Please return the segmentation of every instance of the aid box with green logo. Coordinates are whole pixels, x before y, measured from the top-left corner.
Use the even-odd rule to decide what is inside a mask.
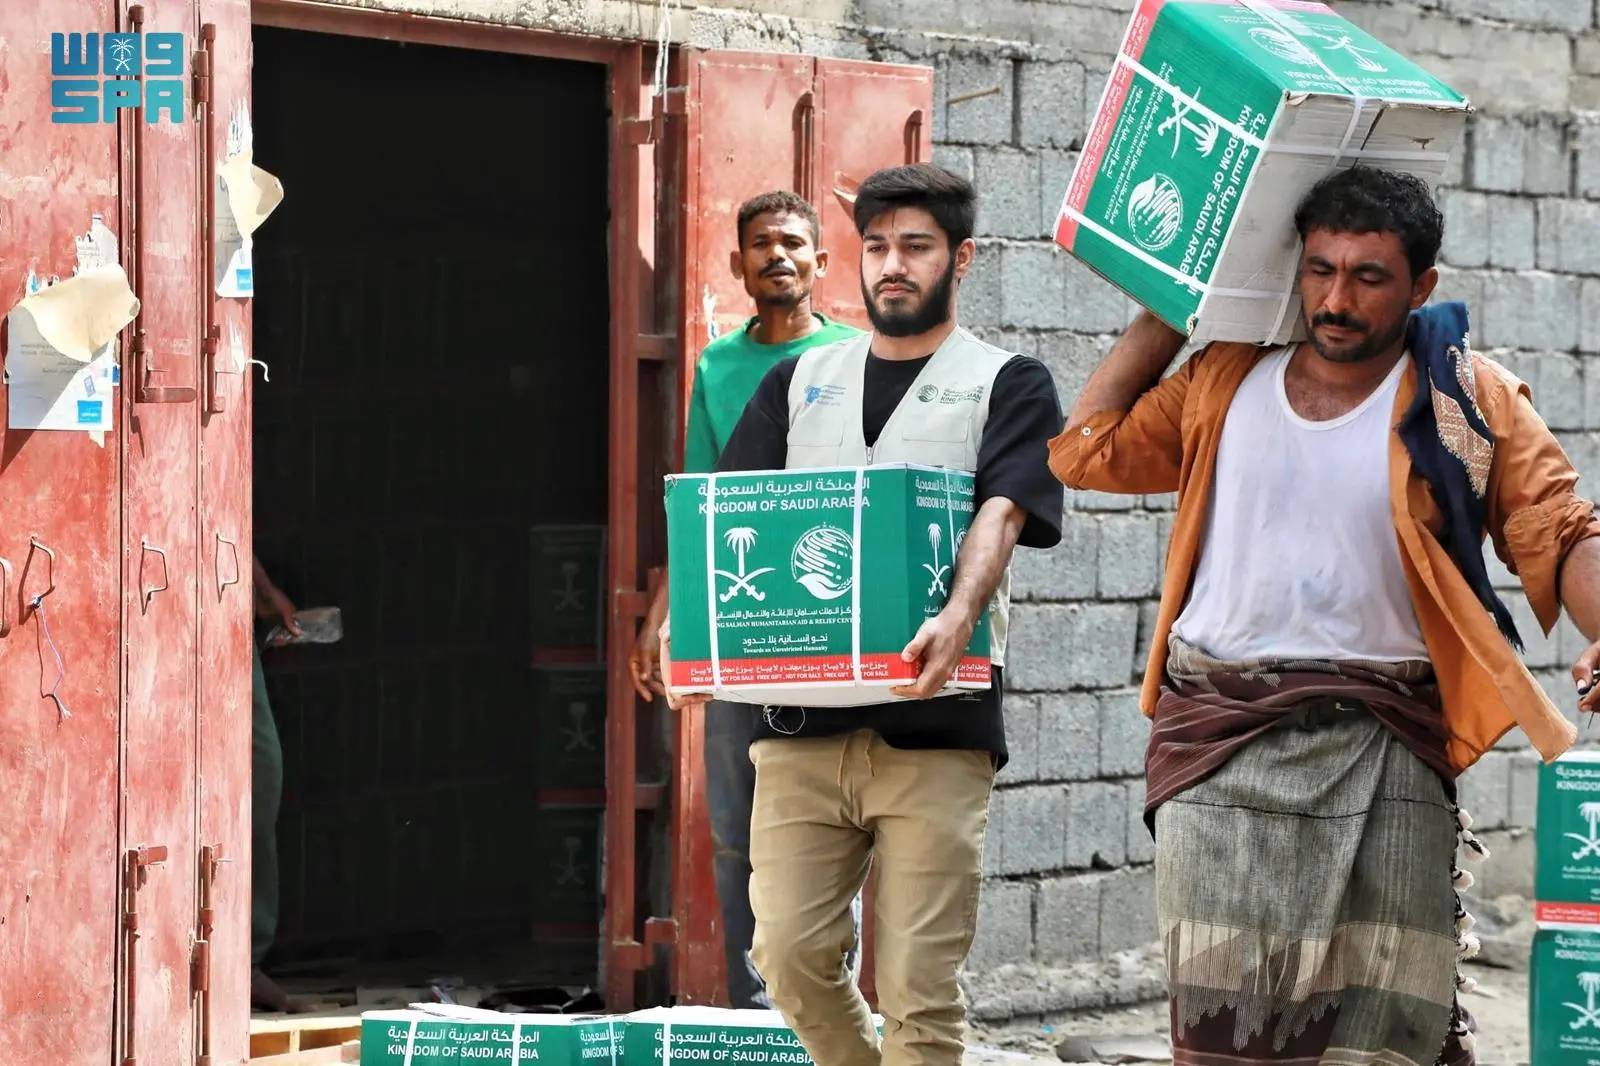
[[[1535,831],[1535,919],[1542,926],[1600,926],[1600,751],[1572,751],[1553,762],[1541,765]]]
[[[1293,215],[1305,192],[1329,172],[1359,164],[1409,172],[1434,183],[1442,176],[1471,108],[1462,95],[1322,4],[1297,0],[1141,0],[1136,7],[1087,134],[1057,222],[1057,243],[1192,340],[1285,343],[1303,334],[1296,283],[1299,251]]]
[[[1600,929],[1584,930],[1539,929],[1535,934],[1532,949],[1529,1006],[1530,1066],[1589,1066],[1600,1061]]]
[[[490,1063],[511,1066],[620,1066],[625,1027],[621,1016],[538,1014],[511,1014],[447,1004],[413,1004],[409,1010],[366,1011],[361,1017],[360,1066],[417,1066],[436,1063]]]
[[[916,665],[903,662],[900,655],[925,620],[939,614],[949,598],[955,559],[974,515],[975,487],[971,473],[909,464],[882,464],[873,466],[667,477],[666,496],[669,554],[671,688],[684,692],[711,692],[731,701],[810,706],[853,706],[892,700],[887,688],[914,680]],[[989,628],[985,612],[947,690],[984,689],[990,685]]]
[[[814,1061],[776,1010],[752,1010],[703,1007],[673,1007],[642,1010],[628,1015],[624,1042],[625,1056],[629,1066],[667,1066],[671,1063],[688,1063],[726,1066],[814,1066]],[[875,1015],[873,1020],[881,1033],[882,1018]]]

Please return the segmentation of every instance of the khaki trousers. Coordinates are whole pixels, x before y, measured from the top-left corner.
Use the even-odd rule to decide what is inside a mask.
[[[965,1005],[957,979],[975,932],[988,804],[996,770],[988,752],[895,749],[869,730],[836,737],[759,740],[750,748],[756,779],[751,829],[751,900],[756,926],[751,954],[771,1000],[819,1066],[960,1066],[964,1053]],[[845,964],[855,939],[851,903],[864,882],[870,860],[877,865],[875,976],[884,1027],[881,1046],[868,1009]]]

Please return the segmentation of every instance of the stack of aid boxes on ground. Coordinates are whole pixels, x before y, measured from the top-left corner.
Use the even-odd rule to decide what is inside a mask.
[[[642,1010],[627,1016],[623,1044],[627,1066],[667,1066],[671,1063],[743,1064],[747,1066],[814,1066],[814,1062],[776,1010],[734,1010],[706,1007],[675,1007]],[[874,1021],[881,1034],[882,1018],[874,1014]]]
[[[970,473],[905,464],[670,477],[666,478],[671,634],[669,686],[677,693],[709,692],[723,699],[747,703],[854,706],[892,700],[889,687],[913,680],[916,667],[901,660],[901,652],[924,621],[940,612],[949,597],[955,559],[974,514],[974,479]],[[990,682],[989,627],[982,618],[947,691],[988,688]]]
[[[1442,176],[1471,109],[1462,95],[1321,4],[1298,0],[1141,0],[1131,19],[1066,194],[1056,230],[1057,243],[1192,340],[1283,344],[1304,335],[1295,284],[1299,250],[1292,217],[1301,198],[1322,176],[1358,164],[1409,172],[1434,183]]]
[[[543,1066],[609,1066],[621,1060],[625,1018],[618,1016],[548,1014],[538,1013],[513,1014],[456,1005],[424,1003],[412,1005],[410,1009],[369,1011],[361,1015],[360,1066],[419,1066],[436,1063],[472,1063],[539,1064]]]
[[[474,1062],[563,1066],[657,1066],[680,1062],[766,1066],[814,1066],[813,1061],[776,1011],[737,1010],[703,1007],[654,1008],[623,1015],[508,1014],[454,1005],[415,1004],[408,1010],[367,1011],[362,1017],[360,1066],[419,1066],[436,1063]],[[873,1017],[880,1030],[883,1020]]]
[[[1535,847],[1535,917],[1537,926],[1531,958],[1530,1022],[1531,1066],[1585,1066],[1600,1057],[1600,751],[1574,751],[1540,768]]]

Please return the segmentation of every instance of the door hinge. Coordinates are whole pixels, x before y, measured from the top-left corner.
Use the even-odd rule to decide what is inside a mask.
[[[641,618],[647,613],[653,597],[641,590],[620,589],[616,593],[616,603],[619,614],[625,619],[632,619]]]
[[[675,334],[656,334],[642,333],[637,335],[635,349],[637,358],[643,361],[668,361],[672,358],[677,338]]]
[[[192,84],[193,100],[196,105],[209,104],[212,96],[213,71],[211,45],[215,38],[215,25],[207,24],[202,27],[202,39],[201,46],[194,54],[192,60]]]
[[[622,144],[626,146],[642,146],[653,142],[653,120],[644,118],[622,119],[618,124]]]
[[[646,969],[652,962],[653,949],[657,947],[671,947],[677,943],[677,921],[671,918],[650,917],[644,923],[644,936],[642,942],[630,939],[613,945],[617,964],[627,970],[638,971]]]

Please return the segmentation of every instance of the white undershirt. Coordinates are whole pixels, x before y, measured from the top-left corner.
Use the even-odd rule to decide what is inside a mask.
[[[1180,639],[1214,657],[1233,660],[1268,657],[1393,661],[1428,658],[1403,573],[1391,507],[1388,452],[1393,406],[1405,359],[1359,407],[1335,419],[1314,423],[1293,412],[1283,385],[1292,346],[1262,358],[1243,381],[1226,413],[1199,559],[1189,599],[1173,627]]]

